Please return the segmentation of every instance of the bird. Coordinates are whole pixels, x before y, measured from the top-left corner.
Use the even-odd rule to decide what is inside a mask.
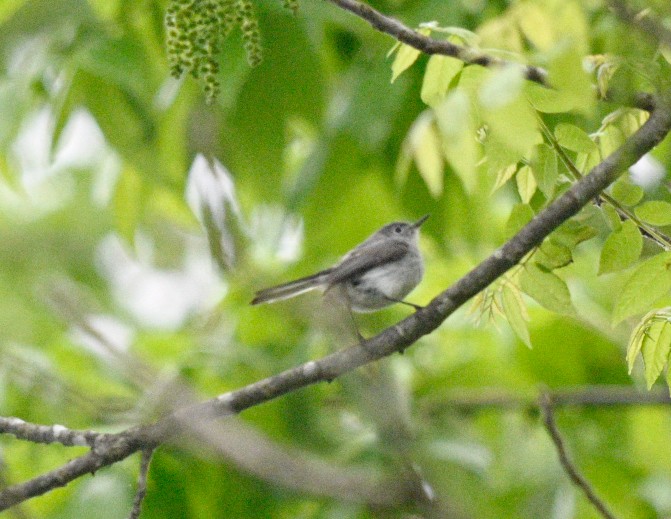
[[[426,215],[415,222],[393,222],[384,226],[342,257],[340,261],[333,266],[309,276],[257,291],[250,304],[255,305],[285,300],[321,287],[325,293],[337,287],[344,294],[349,310],[360,313],[374,312],[396,303],[406,304],[418,310],[422,307],[403,300],[421,281],[424,271],[424,261],[418,246],[419,229],[430,215]]]

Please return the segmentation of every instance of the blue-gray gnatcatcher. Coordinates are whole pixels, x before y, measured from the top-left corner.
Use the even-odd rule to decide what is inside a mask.
[[[395,303],[404,303],[417,309],[421,307],[402,300],[421,282],[424,270],[423,259],[418,246],[419,227],[425,222],[429,214],[413,223],[397,222],[387,224],[349,252],[334,266],[307,277],[258,291],[250,304],[270,303],[290,298],[319,287],[327,291],[336,288],[342,289],[350,309],[357,312],[372,312]]]

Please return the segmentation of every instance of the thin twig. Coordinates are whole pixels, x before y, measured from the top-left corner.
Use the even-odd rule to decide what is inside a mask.
[[[634,212],[621,204],[606,192],[602,192],[596,198],[596,204],[600,206],[603,201],[608,202],[616,211],[622,220],[630,220],[635,223],[642,235],[647,237],[656,242],[662,249],[667,250],[671,249],[671,238],[660,231],[655,227],[644,222],[636,216]],[[537,119],[546,138],[550,143],[560,159],[564,164],[574,180],[578,180],[584,176],[566,153],[540,116],[538,114]]]
[[[668,389],[664,389],[649,391],[641,391],[629,386],[611,385],[599,385],[574,388],[554,389],[548,392],[554,407],[590,407],[603,409],[637,405],[642,406],[668,406],[671,402]],[[536,407],[538,399],[537,393],[512,392],[502,388],[453,388],[442,394],[439,399],[433,400],[428,399],[420,403],[421,411],[427,415],[433,415],[451,410],[470,412],[482,409],[509,410],[517,410]]]
[[[154,450],[152,447],[147,449],[143,449],[142,453],[140,469],[138,479],[138,486],[134,500],[132,509],[129,516],[129,519],[139,519],[141,511],[142,503],[146,494],[147,486],[147,477],[151,460]]]
[[[368,5],[355,0],[327,0],[335,5],[350,12],[366,21],[375,29],[391,36],[398,41],[406,44],[428,55],[438,54],[454,57],[468,64],[474,64],[489,68],[511,66],[521,67],[525,79],[546,87],[551,87],[546,70],[541,67],[526,65],[492,56],[475,49],[455,44],[445,40],[439,40],[422,34],[412,29],[396,19],[380,12]],[[616,100],[627,105],[651,112],[655,107],[655,99],[653,95],[643,92],[623,95],[614,91],[609,91],[602,95],[604,100],[612,101]]]
[[[596,494],[591,485],[579,471],[569,456],[563,439],[557,427],[554,417],[554,413],[552,399],[548,393],[543,392],[539,399],[538,404],[542,413],[544,424],[557,450],[561,464],[570,479],[577,487],[581,489],[587,498],[604,518],[609,519],[615,519],[615,517],[610,511],[606,505]]]
[[[395,19],[385,15],[368,5],[354,0],[328,0],[332,3],[343,9],[348,11],[367,21],[374,28],[393,37],[397,40],[406,44],[429,55],[436,54],[452,56],[468,64],[476,64],[485,67],[492,67],[512,65],[522,67],[526,79],[544,86],[549,86],[547,79],[547,72],[539,67],[519,64],[482,53],[478,50],[454,44],[446,40],[438,40],[422,34],[414,30]]]

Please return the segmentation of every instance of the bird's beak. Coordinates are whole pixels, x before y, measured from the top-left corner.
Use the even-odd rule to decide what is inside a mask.
[[[429,218],[430,214],[427,214],[414,223],[413,226],[414,228],[418,228]]]

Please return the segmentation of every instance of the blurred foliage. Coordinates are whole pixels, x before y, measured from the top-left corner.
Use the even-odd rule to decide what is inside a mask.
[[[232,1],[4,0],[0,5],[0,413],[34,422],[113,431],[154,417],[176,402],[175,379],[200,399],[235,389],[346,345],[326,303],[316,293],[272,306],[249,307],[254,290],[324,268],[383,224],[431,213],[421,236],[428,272],[410,300],[424,304],[482,260],[645,122],[645,112],[595,100],[595,89],[652,92],[669,79],[668,50],[622,23],[599,1],[378,0],[373,6],[424,32],[513,61],[546,67],[554,90],[525,82],[516,67],[488,70],[439,56],[428,58],[401,44],[386,61],[392,40],[329,3],[303,0],[297,13],[294,1],[235,1],[245,12],[233,20]],[[536,414],[522,409],[457,410],[441,404],[452,391],[493,390],[534,400],[538,387],[654,386],[671,352],[669,253],[660,253],[671,222],[671,199],[667,186],[671,153],[668,140],[608,191],[609,201],[589,207],[557,229],[531,256],[408,351],[327,385],[308,388],[243,413],[242,418],[278,449],[289,447],[333,465],[400,477],[412,467],[436,496],[437,515],[447,510],[455,517],[593,518],[597,514],[570,483]],[[215,455],[195,444],[161,448],[155,455],[142,517],[399,517],[424,510],[405,505],[388,511],[305,491],[268,477],[241,457]],[[671,515],[671,416],[667,408],[632,407],[572,407],[557,412],[559,425],[581,470],[618,515],[634,519]],[[139,460],[134,458],[22,505],[27,517],[123,517],[130,511]],[[80,449],[38,445],[2,437],[2,473],[6,482],[24,481],[71,459]],[[356,317],[368,336],[408,315],[406,307]],[[655,1],[654,14],[669,21],[668,4]],[[202,46],[200,29],[217,36],[211,46]],[[204,77],[205,93],[191,77],[173,78],[170,73]],[[259,33],[263,41],[264,61],[256,63]]]

